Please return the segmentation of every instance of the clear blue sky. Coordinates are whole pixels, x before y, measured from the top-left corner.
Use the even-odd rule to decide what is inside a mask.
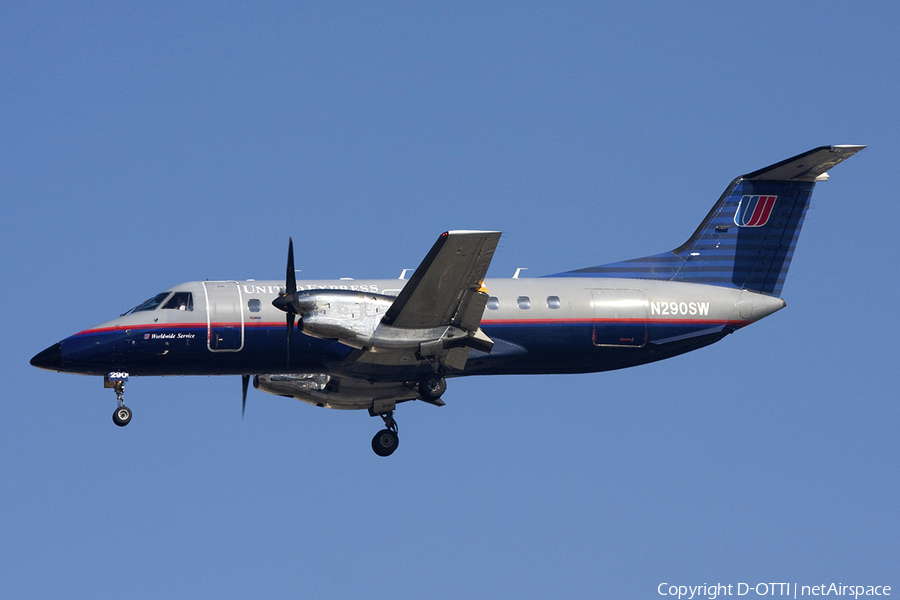
[[[3,279],[0,558],[0,595],[11,598],[604,598],[656,598],[658,584],[793,582],[900,586],[900,407],[897,389],[898,211],[900,8],[890,2],[510,3],[118,3],[13,2],[0,6],[0,181]],[[787,309],[710,347],[663,363],[595,375],[474,378],[451,382],[444,409],[413,402],[398,409],[401,448],[388,460],[375,457],[368,444],[381,423],[364,412],[327,411],[252,390],[241,421],[239,377],[134,379],[126,391],[135,419],[123,430],[110,421],[116,398],[98,379],[38,371],[27,364],[33,354],[74,332],[101,323],[173,284],[194,279],[283,278],[288,235],[294,238],[301,278],[393,277],[418,263],[440,232],[458,227],[504,231],[489,275],[508,278],[520,266],[534,276],[661,252],[683,243],[733,177],[825,144],[869,144],[818,186],[784,291]]]

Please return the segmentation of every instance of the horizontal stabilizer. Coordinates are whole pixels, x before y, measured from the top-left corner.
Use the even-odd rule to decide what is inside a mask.
[[[861,145],[837,145],[820,147],[743,176],[743,179],[754,180],[787,181],[814,181],[820,176],[844,160],[852,156],[867,146]]]

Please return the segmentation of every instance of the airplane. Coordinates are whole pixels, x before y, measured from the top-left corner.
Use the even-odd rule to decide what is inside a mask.
[[[133,415],[124,402],[124,386],[131,376],[241,375],[244,413],[250,379],[256,389],[326,408],[367,410],[385,423],[371,443],[378,456],[390,456],[399,445],[394,411],[399,403],[415,400],[442,407],[448,378],[477,375],[599,372],[646,364],[702,348],[785,307],[781,294],[815,183],[828,180],[827,171],[866,146],[822,146],[734,179],[687,241],[667,253],[530,278],[486,279],[501,231],[450,231],[442,233],[409,279],[383,280],[348,280],[296,281],[292,239],[289,243],[285,281],[196,281],[173,286],[108,322],[73,334],[32,357],[31,365],[47,370],[103,377],[104,387],[114,389],[118,403],[112,419],[117,426],[127,426]]]

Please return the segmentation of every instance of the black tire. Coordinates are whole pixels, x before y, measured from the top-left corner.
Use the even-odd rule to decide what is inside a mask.
[[[378,432],[374,437],[372,441],[372,447],[374,452],[378,455],[384,457],[391,455],[396,449],[399,443],[399,439],[396,433],[388,429],[385,429]]]
[[[438,375],[430,375],[425,377],[420,381],[419,390],[423,400],[430,401],[436,400],[440,398],[446,390],[446,380],[442,377]]]
[[[116,409],[113,414],[113,421],[117,426],[122,427],[126,426],[130,421],[132,417],[132,413],[130,409],[125,406],[121,406]]]

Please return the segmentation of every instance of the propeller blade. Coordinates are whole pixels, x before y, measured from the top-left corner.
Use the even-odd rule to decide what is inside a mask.
[[[287,368],[290,369],[290,352],[292,333],[295,317],[294,313],[287,313],[286,319],[287,331],[286,363]]]
[[[289,238],[289,246],[285,284],[285,292],[273,300],[272,304],[277,308],[287,313],[286,318],[287,335],[286,360],[287,367],[290,368],[290,351],[292,332],[298,308],[297,307],[298,298],[296,278],[294,266],[294,255],[292,238]]]
[[[294,294],[297,290],[296,277],[294,265],[294,256],[292,238],[289,237],[289,247],[287,267],[286,278],[286,294]]]
[[[285,291],[273,300],[272,305],[285,312],[297,314],[297,310],[296,303],[298,299],[296,278],[295,274],[294,263],[293,245],[291,237],[289,240],[289,248],[285,284]]]
[[[250,377],[250,375],[242,375],[242,419],[243,419],[246,407],[247,394]]]

